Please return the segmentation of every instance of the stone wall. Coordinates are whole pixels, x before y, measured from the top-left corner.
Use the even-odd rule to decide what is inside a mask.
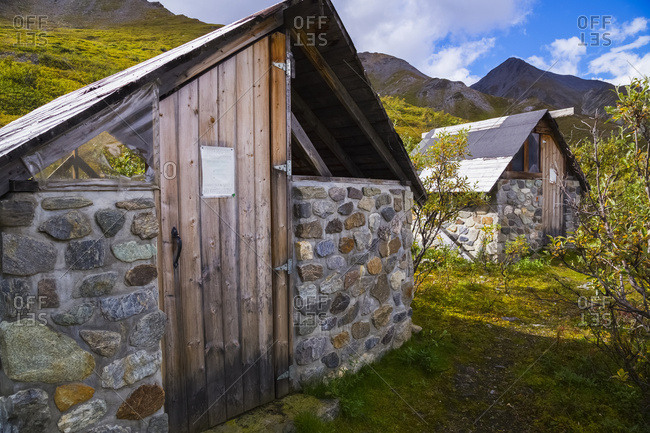
[[[88,191],[49,192],[11,194],[0,199],[1,270],[0,325],[0,432],[75,432],[106,433],[167,432],[167,419],[162,408],[164,401],[160,368],[162,357],[160,345],[166,319],[165,314],[158,309],[156,242],[158,224],[152,191]]]
[[[496,196],[499,219],[501,227],[499,239],[500,249],[509,241],[513,241],[520,235],[525,235],[528,242],[532,249],[536,250],[542,247],[545,241],[542,220],[542,214],[543,192],[541,179],[500,179],[497,185]]]
[[[491,257],[499,253],[499,248],[498,237],[496,231],[496,226],[498,222],[498,214],[495,205],[486,205],[476,208],[468,209],[461,211],[455,221],[443,224],[444,235],[445,234],[462,248],[462,253],[468,255],[472,258],[477,258],[484,248],[486,254]]]
[[[398,347],[410,338],[412,312],[410,305],[413,295],[413,265],[410,251],[413,195],[409,188],[395,183],[358,183],[351,179],[344,182],[322,182],[311,180],[293,180],[293,190],[295,243],[294,254],[294,358],[295,362],[290,375],[295,386],[335,375],[348,370],[355,370],[381,356],[393,347]]]

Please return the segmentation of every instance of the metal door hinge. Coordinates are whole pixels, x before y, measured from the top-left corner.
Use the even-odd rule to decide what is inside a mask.
[[[279,171],[283,171],[287,173],[287,176],[291,176],[292,174],[292,167],[291,162],[290,160],[286,162],[286,164],[279,165],[275,165],[274,168],[275,169]]]
[[[293,261],[292,259],[288,259],[287,263],[284,264],[284,265],[274,268],[275,271],[285,271],[289,274],[293,273],[292,272],[293,265]]]
[[[293,63],[293,58],[289,57],[287,61],[288,62],[272,62],[272,65],[284,71],[286,75],[292,78],[295,78],[295,69]]]

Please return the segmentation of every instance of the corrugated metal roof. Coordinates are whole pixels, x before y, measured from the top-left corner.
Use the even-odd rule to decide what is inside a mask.
[[[423,139],[419,146],[421,151],[432,145],[435,140],[443,134],[455,135],[466,129],[467,134],[469,158],[460,162],[459,175],[467,177],[474,190],[480,192],[489,192],[496,183],[514,156],[519,150],[528,136],[548,110],[539,110],[530,112],[447,127],[435,129],[423,135]],[[421,174],[426,177],[426,170]]]
[[[435,129],[424,135],[423,140],[420,144],[420,149],[424,149],[432,144],[434,140],[443,133],[455,134],[464,129],[468,129],[468,150],[471,158],[484,158],[513,157],[521,147],[532,130],[548,110],[538,110],[530,112],[476,122]]]

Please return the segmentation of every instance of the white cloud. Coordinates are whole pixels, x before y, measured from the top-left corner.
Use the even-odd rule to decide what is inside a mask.
[[[333,0],[358,50],[365,51],[381,52],[402,58],[425,72],[441,78],[472,80],[467,67],[482,54],[495,45],[485,45],[486,38],[478,39],[491,31],[510,28],[524,22],[531,9],[532,0],[495,0],[488,2],[481,0],[406,0],[382,2],[378,4],[377,0]],[[444,48],[437,53],[437,44],[443,40],[451,41],[452,46]],[[467,51],[472,45],[483,50],[479,55],[473,56]],[[439,66],[433,64],[432,60],[442,62]]]
[[[644,17],[636,17],[631,21],[625,22],[619,25],[614,20],[611,26],[606,26],[605,30],[597,30],[605,33],[609,33],[609,36],[614,40],[619,42],[623,41],[632,36],[644,31],[648,28],[649,20]]]
[[[462,81],[467,85],[471,85],[481,78],[470,74],[467,67],[480,57],[489,51],[495,44],[495,38],[484,38],[479,40],[465,43],[458,46],[444,48],[428,58],[427,65],[423,70],[426,74],[436,77],[442,77],[456,81]]]
[[[565,39],[556,39],[544,49],[550,53],[550,60],[546,60],[540,56],[532,56],[527,59],[528,62],[541,69],[560,74],[565,74],[576,75],[578,72],[578,65],[581,59],[587,52],[586,47],[577,36]]]
[[[622,46],[616,47],[611,50],[613,52],[619,52],[631,50],[639,48],[646,45],[650,42],[650,36],[645,35],[647,36],[641,36],[638,38],[633,42]]]
[[[609,74],[611,78],[606,78],[604,80],[616,85],[622,85],[629,84],[632,78],[640,78],[643,76],[650,76],[650,53],[639,55],[626,51],[616,52],[613,50],[596,58],[589,63],[589,71],[593,74]]]

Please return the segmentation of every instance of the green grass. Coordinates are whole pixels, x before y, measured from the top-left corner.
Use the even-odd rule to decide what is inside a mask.
[[[650,428],[640,411],[640,399],[635,389],[611,377],[618,368],[587,341],[588,331],[582,327],[580,313],[559,280],[576,287],[583,282],[577,275],[562,267],[548,264],[539,260],[526,260],[517,267],[507,295],[501,289],[500,277],[496,271],[475,265],[456,265],[433,275],[421,288],[413,302],[414,322],[424,329],[401,348],[388,354],[379,362],[361,369],[358,374],[346,376],[307,390],[320,398],[340,398],[342,416],[332,423],[315,431],[358,432],[414,432],[433,431],[456,432],[648,432]]]
[[[148,20],[112,28],[94,29],[60,28],[46,29],[36,41],[29,39],[24,31],[16,31],[10,23],[0,22],[0,127],[60,96],[153,57],[211,31],[219,27],[176,16]],[[20,36],[21,44],[17,43]]]

